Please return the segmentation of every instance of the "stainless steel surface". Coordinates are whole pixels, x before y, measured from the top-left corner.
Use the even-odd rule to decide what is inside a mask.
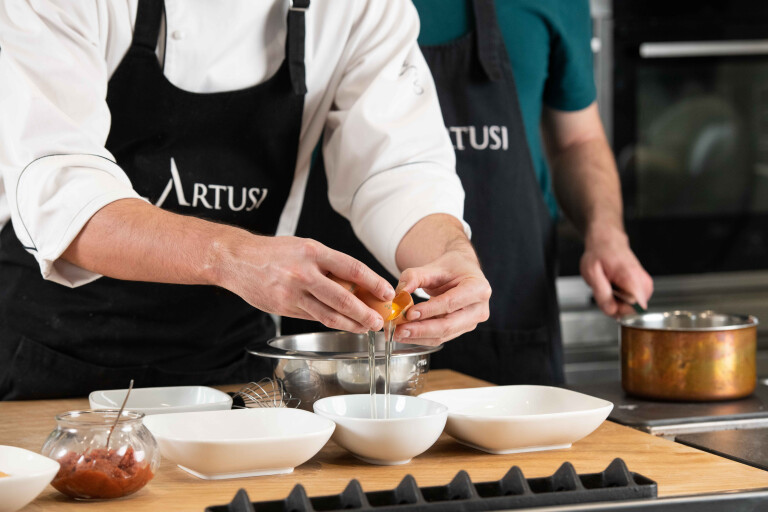
[[[249,347],[248,351],[252,354],[273,359],[274,367],[274,377],[281,382],[288,393],[301,400],[300,408],[310,410],[314,402],[321,398],[334,395],[368,393],[370,384],[370,372],[368,364],[368,335],[343,332],[325,332],[276,337],[259,346]],[[415,395],[421,392],[429,366],[429,355],[441,348],[395,343],[391,364],[391,393]],[[378,392],[384,392],[384,333],[376,333],[375,354],[375,378]]]
[[[613,140],[613,120],[611,115],[613,98],[613,35],[612,2],[608,0],[590,0],[593,34],[591,45],[594,56],[594,73],[596,89],[596,97],[602,122],[610,144]]]
[[[695,41],[673,42],[655,42],[641,43],[639,47],[639,53],[642,58],[665,58],[698,57],[735,56],[760,55],[768,55],[768,40],[735,40],[731,41]]]
[[[619,323],[624,326],[651,330],[685,332],[707,332],[733,330],[757,326],[759,321],[754,317],[749,315],[725,314],[708,310],[703,311],[685,311],[655,312],[627,315],[621,318]]]
[[[685,308],[690,308],[689,304],[699,304],[703,302],[718,304],[727,304],[735,300],[742,302],[748,301],[755,306],[768,307],[764,302],[768,292],[768,271],[751,271],[746,272],[718,273],[655,277],[653,300],[662,300],[662,307],[674,302],[683,304]],[[591,290],[579,275],[557,278],[557,292],[562,310],[569,310],[587,307],[594,307]],[[749,308],[745,310],[759,317],[763,316]],[[726,310],[735,310],[726,306]],[[724,309],[719,307],[711,309]]]
[[[761,383],[749,397],[737,400],[712,402],[675,402],[644,399],[629,395],[623,392],[618,380],[571,385],[570,389],[609,401],[615,405],[608,418],[620,424],[673,440],[678,434],[705,432],[720,430],[745,429],[768,427],[768,386]]]
[[[670,440],[674,440],[678,435],[726,430],[743,429],[755,429],[768,427],[768,418],[752,418],[750,419],[735,419],[718,421],[696,422],[683,423],[672,425],[650,426],[639,427],[639,429],[657,436],[663,437]]]
[[[620,511],[635,512],[643,510],[649,510],[660,509],[666,512],[686,511],[711,512],[733,511],[756,512],[768,504],[768,489],[766,490],[704,494],[687,496],[651,499],[633,500],[618,502],[575,504],[559,506],[536,508],[536,512],[569,512]]]
[[[590,0],[590,10],[592,18],[607,18],[612,17],[613,5],[613,0]]]
[[[758,428],[756,429],[734,429],[681,435],[675,441],[723,457],[764,470],[768,470],[768,428]]]

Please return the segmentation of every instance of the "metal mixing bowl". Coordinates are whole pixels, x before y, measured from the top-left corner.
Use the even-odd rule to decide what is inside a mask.
[[[311,410],[314,402],[323,397],[346,394],[369,393],[368,335],[343,332],[320,332],[277,337],[260,344],[249,347],[248,353],[273,359],[274,377],[282,381],[286,391],[301,399],[301,408]],[[393,394],[415,395],[421,392],[429,366],[429,354],[443,348],[399,343],[393,345],[390,376],[390,387]],[[375,367],[377,378],[377,392],[384,392],[385,358],[385,339],[382,331],[376,334],[376,349]]]

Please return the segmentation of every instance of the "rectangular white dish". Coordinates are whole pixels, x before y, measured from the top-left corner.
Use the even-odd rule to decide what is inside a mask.
[[[232,398],[227,393],[205,386],[178,386],[176,387],[161,387],[137,388],[133,389],[126,405],[126,409],[142,412],[146,415],[186,412],[232,409]],[[90,393],[89,400],[91,409],[119,409],[127,393],[127,389],[119,389],[115,390],[101,390]]]
[[[222,479],[288,473],[314,456],[326,443],[333,433],[335,426],[334,422],[311,412],[288,408],[258,408],[254,409],[226,410],[156,415],[145,418],[144,423],[156,439],[163,457],[178,465],[182,469],[202,479]]]
[[[513,385],[436,391],[424,393],[419,396],[448,406],[447,433],[463,444],[494,454],[503,454],[569,448],[572,444],[594,431],[607,417],[613,407],[612,403],[605,400],[562,388],[530,385]]]

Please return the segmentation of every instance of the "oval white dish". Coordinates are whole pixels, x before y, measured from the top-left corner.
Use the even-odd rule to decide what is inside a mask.
[[[145,418],[144,423],[156,438],[163,457],[178,465],[182,469],[202,479],[221,479],[289,473],[297,466],[312,458],[326,443],[336,427],[332,421],[307,411],[288,408],[260,408],[222,411],[210,411],[156,415]]]
[[[504,454],[567,448],[592,432],[606,419],[613,407],[612,403],[605,400],[562,388],[530,385],[514,385],[434,391],[418,395],[448,406],[447,433],[463,444],[494,454]]]

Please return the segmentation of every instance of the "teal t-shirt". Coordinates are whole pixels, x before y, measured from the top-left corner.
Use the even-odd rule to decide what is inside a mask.
[[[587,107],[595,100],[596,94],[593,75],[591,44],[591,21],[588,0],[496,0],[496,13],[516,81],[526,135],[537,177],[545,200],[553,216],[558,214],[547,163],[544,155],[539,128],[543,104],[562,111],[576,111]],[[421,30],[418,40],[421,45],[442,44],[458,38],[469,32],[475,21],[470,0],[413,0],[421,21]]]

